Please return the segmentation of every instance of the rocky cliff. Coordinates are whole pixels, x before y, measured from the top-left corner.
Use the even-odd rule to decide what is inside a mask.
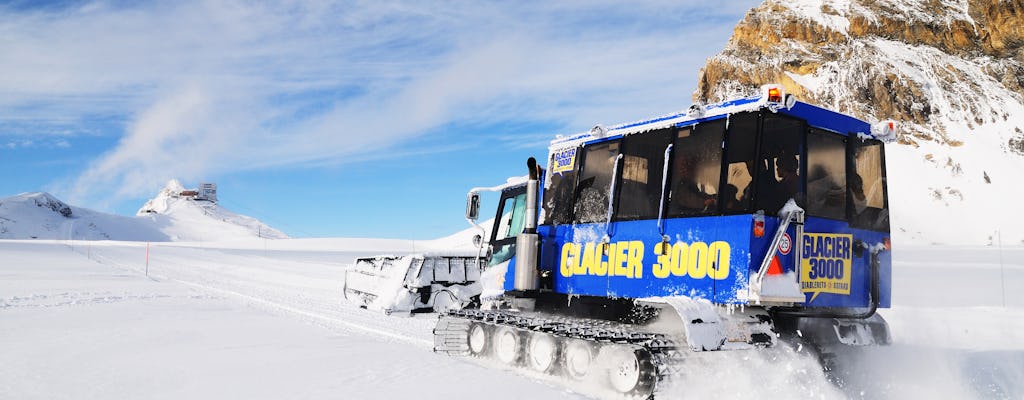
[[[1024,168],[1024,0],[800,0],[786,1],[768,0],[745,15],[723,52],[711,58],[701,71],[694,101],[713,102],[739,95],[749,95],[755,87],[775,81],[802,100],[841,111],[872,122],[890,118],[901,122],[902,129],[898,145],[890,147],[890,198],[894,205],[894,225],[910,239],[928,242],[987,243],[993,235],[1007,236],[1006,231],[1023,230],[1024,217],[1009,217],[1020,224],[990,224],[998,215],[977,215],[978,209],[1006,209],[1024,193],[1019,187],[1017,173]],[[951,221],[954,226],[936,228],[933,217],[913,213],[948,213],[952,211],[979,217]],[[1010,233],[1013,243],[1024,238],[1024,232]],[[900,203],[909,211],[900,219]]]

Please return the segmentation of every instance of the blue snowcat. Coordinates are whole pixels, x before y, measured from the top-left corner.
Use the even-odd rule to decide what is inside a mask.
[[[765,85],[759,95],[706,106],[696,105],[683,112],[557,138],[551,142],[546,169],[529,159],[527,184],[511,185],[503,190],[489,244],[490,275],[500,295],[482,298],[481,306],[448,311],[440,317],[435,332],[435,351],[454,355],[478,357],[575,381],[589,382],[625,398],[651,398],[660,383],[693,353],[766,348],[781,342],[804,344],[825,356],[839,348],[889,344],[889,327],[875,310],[891,306],[891,253],[884,143],[896,137],[892,121],[873,125],[853,117],[794,100],[780,85]],[[471,191],[466,214],[471,221],[478,219],[479,195]]]

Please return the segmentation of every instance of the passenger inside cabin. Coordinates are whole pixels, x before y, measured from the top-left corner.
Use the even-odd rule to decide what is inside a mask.
[[[751,182],[744,188],[741,198],[741,204],[748,204],[752,200],[755,185],[754,182],[758,182],[761,191],[767,195],[775,192],[775,189],[778,184],[773,175],[768,170],[766,166],[766,160],[761,160],[761,166],[760,171],[755,171],[756,164],[754,160],[746,160],[745,162],[748,174],[751,178]]]
[[[738,198],[739,192],[738,188],[731,184],[726,184],[722,190],[722,199],[725,210],[734,210],[738,208],[740,199]]]
[[[692,157],[684,157],[677,163],[678,167],[676,173],[677,183],[671,194],[671,203],[673,214],[690,215],[703,213],[711,209],[715,206],[715,198],[701,189],[696,180],[696,160]]]
[[[863,180],[858,173],[855,172],[850,175],[849,182],[849,188],[853,202],[855,215],[862,213],[867,206],[866,196],[864,195]]]
[[[779,209],[790,199],[797,199],[800,191],[800,179],[798,174],[799,164],[796,157],[788,155],[781,155],[776,162],[776,174],[780,177],[779,184],[780,192]]]
[[[845,210],[845,197],[846,193],[842,185],[836,181],[828,172],[824,166],[819,164],[814,166],[809,173],[807,186],[808,194],[807,206],[811,210],[826,210],[838,208],[840,210]]]

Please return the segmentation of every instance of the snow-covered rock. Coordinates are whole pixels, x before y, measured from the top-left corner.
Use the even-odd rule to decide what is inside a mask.
[[[768,0],[745,15],[724,51],[709,59],[700,74],[695,101],[711,102],[749,93],[764,83],[781,83],[801,100],[831,108],[871,122],[894,118],[902,125],[898,143],[887,147],[888,183],[895,242],[967,244],[1021,243],[1024,239],[1024,216],[1012,207],[1024,193],[1018,175],[1024,167],[1024,18],[1020,2],[948,0],[931,1],[891,0]]]

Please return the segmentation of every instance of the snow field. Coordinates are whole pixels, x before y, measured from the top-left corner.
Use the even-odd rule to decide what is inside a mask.
[[[430,349],[433,318],[394,318],[348,306],[341,301],[339,279],[349,256],[332,251],[302,253],[301,262],[289,261],[291,252],[150,245],[150,280],[144,275],[146,243],[77,243],[74,251],[65,243],[0,242],[0,351],[6,361],[0,364],[0,398],[36,399],[181,398],[313,398],[471,398],[486,392],[489,398],[571,398],[575,396],[559,388],[433,354]]]
[[[345,268],[356,257],[386,252],[423,251],[444,243],[334,239],[278,240],[220,243],[149,243],[149,279],[145,275],[147,242],[76,242],[72,242],[0,241],[0,355],[0,398],[398,398],[581,398],[555,381],[431,353],[433,316],[391,317],[343,303],[340,289]],[[845,354],[841,388],[830,384],[812,355],[783,346],[760,352],[719,352],[694,355],[680,368],[682,374],[659,391],[668,398],[849,398],[892,399],[911,398],[1019,399],[1024,393],[1024,303],[1019,294],[1024,287],[1024,247],[897,247],[894,251],[894,308],[880,311],[890,323],[895,345]]]

